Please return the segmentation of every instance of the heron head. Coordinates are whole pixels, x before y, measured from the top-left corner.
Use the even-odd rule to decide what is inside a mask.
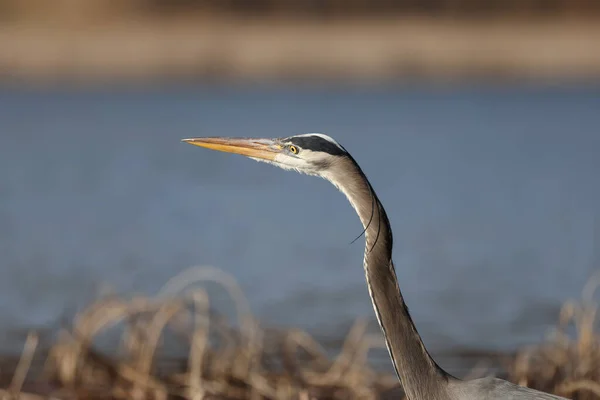
[[[244,155],[255,160],[269,163],[279,167],[311,175],[315,175],[327,178],[327,172],[342,159],[348,159],[349,155],[344,148],[329,136],[317,133],[312,133],[273,139],[251,138],[232,138],[210,137],[184,139],[183,142],[214,150]]]

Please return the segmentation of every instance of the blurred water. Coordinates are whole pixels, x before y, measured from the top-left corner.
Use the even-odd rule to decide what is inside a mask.
[[[150,88],[45,89],[4,88],[0,93],[0,318],[2,350],[11,349],[20,339],[9,333],[53,323],[93,299],[106,284],[121,292],[153,294],[171,277],[193,265],[208,264],[223,268],[238,279],[257,315],[268,324],[301,326],[319,334],[345,336],[348,325],[359,315],[374,319],[362,272],[362,240],[349,244],[362,230],[347,200],[325,181],[280,170],[239,157],[200,149],[179,142],[180,138],[205,135],[258,136],[270,137],[317,131],[337,137],[362,165],[387,209],[395,234],[395,260],[401,286],[426,344],[436,350],[466,346],[510,350],[519,345],[540,340],[556,320],[559,308],[566,299],[577,298],[587,279],[600,264],[600,87],[539,88],[533,87],[418,87],[365,88],[174,86]]]

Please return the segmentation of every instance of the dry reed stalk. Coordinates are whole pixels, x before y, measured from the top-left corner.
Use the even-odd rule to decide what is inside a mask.
[[[17,366],[11,383],[8,391],[4,393],[0,392],[2,396],[1,399],[8,398],[18,399],[21,395],[21,391],[31,364],[36,349],[39,341],[37,334],[33,333],[29,333],[27,337],[23,351]]]

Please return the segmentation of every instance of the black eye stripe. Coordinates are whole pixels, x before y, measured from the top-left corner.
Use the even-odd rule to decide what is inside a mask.
[[[346,154],[346,152],[335,144],[319,136],[301,136],[299,137],[290,137],[289,141],[294,144],[301,148],[306,149],[313,151],[318,151],[327,153],[333,155],[341,156]]]

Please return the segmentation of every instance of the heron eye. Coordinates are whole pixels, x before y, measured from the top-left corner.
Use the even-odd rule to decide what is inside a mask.
[[[289,145],[288,147],[289,151],[293,153],[293,154],[297,154],[299,153],[299,149],[295,146],[293,145]]]

